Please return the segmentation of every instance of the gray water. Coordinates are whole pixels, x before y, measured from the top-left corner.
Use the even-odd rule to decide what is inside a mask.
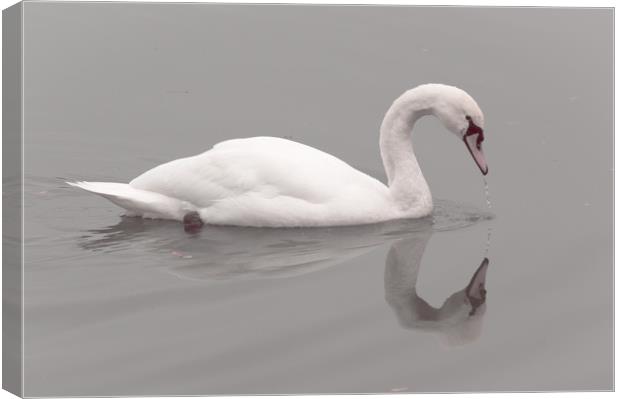
[[[411,392],[538,390],[608,390],[612,388],[612,11],[603,9],[541,9],[261,6],[25,3],[25,174],[24,367],[26,396]],[[64,180],[127,181],[159,163],[204,151],[223,139],[264,135],[287,137],[329,152],[377,178],[385,180],[378,148],[378,127],[389,104],[404,90],[429,81],[456,84],[471,93],[485,113],[485,150],[491,171],[487,177],[493,207],[488,210],[484,181],[464,146],[430,117],[417,123],[412,141],[438,207],[430,218],[368,226],[312,229],[266,229],[207,227],[196,235],[186,234],[179,223],[120,217],[123,211],[105,200],[66,186]]]

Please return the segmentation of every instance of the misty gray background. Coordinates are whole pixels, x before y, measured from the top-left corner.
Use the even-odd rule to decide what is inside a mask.
[[[25,286],[25,395],[135,395],[547,390],[608,390],[612,388],[612,14],[611,9],[463,8],[161,4],[28,3],[24,4]],[[436,332],[402,328],[385,298],[385,257],[395,237],[408,235],[405,229],[378,233],[371,229],[285,233],[209,228],[197,236],[187,236],[177,223],[120,219],[121,210],[105,200],[64,186],[65,179],[126,182],[159,163],[204,151],[223,139],[264,135],[287,137],[329,152],[372,175],[385,179],[378,148],[378,127],[390,103],[405,90],[428,81],[453,84],[471,93],[486,114],[485,142],[494,219],[470,217],[457,206],[447,206],[438,218],[421,262],[417,293],[436,308],[452,293],[464,287],[482,260],[489,229],[491,236],[487,307],[479,337],[459,345],[446,345]],[[464,146],[430,117],[417,123],[412,142],[434,196],[483,210],[486,206],[481,175]],[[300,273],[287,273],[300,248],[323,259],[322,267],[294,266]],[[252,269],[252,259],[278,265],[274,270]]]

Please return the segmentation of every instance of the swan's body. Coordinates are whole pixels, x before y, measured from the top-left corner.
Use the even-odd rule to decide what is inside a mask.
[[[206,223],[228,225],[274,227],[348,225],[372,223],[403,218],[418,218],[430,214],[433,206],[430,191],[417,163],[410,141],[410,134],[416,120],[423,115],[434,114],[452,131],[461,135],[472,152],[467,136],[473,120],[475,128],[482,125],[482,114],[473,99],[460,89],[442,85],[423,85],[409,91],[397,99],[388,111],[382,124],[380,137],[381,153],[389,182],[387,186],[335,157],[317,149],[293,141],[272,137],[257,137],[224,141],[202,154],[169,162],[158,166],[137,177],[128,184],[96,182],[79,182],[70,184],[101,195],[129,211],[131,215],[153,218],[181,220],[190,213],[197,214]],[[482,169],[486,164],[481,165],[473,150],[472,154]]]

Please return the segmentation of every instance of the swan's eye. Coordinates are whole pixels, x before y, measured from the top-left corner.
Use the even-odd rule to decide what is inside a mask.
[[[468,115],[467,114],[465,118],[467,118],[465,119],[471,122],[472,120],[472,118]]]

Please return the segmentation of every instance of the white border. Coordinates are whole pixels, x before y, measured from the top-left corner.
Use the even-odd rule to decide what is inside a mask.
[[[499,1],[483,0],[472,1],[462,0],[427,0],[423,1],[403,0],[398,1],[376,0],[317,0],[313,1],[303,0],[291,0],[287,1],[279,0],[244,0],[210,1],[172,0],[103,0],[99,1],[95,0],[91,1],[81,0],[24,0],[24,2],[80,2],[84,3],[93,2],[131,2],[138,3],[142,2],[147,3],[212,3],[267,4],[333,4],[340,5],[344,4],[355,5],[408,5],[431,6],[473,6],[496,7],[585,7],[589,8],[598,7],[615,7],[615,2],[610,0],[592,0],[588,1],[580,0],[569,1],[563,0],[516,1],[510,0]],[[0,0],[0,4],[3,9],[17,3],[15,0]]]
[[[332,1],[326,0],[304,1],[294,0],[284,1],[272,0],[268,1],[248,0],[230,0],[225,3],[246,3],[329,4],[383,5],[416,5],[439,6],[453,5],[460,6],[477,6],[496,7],[500,6],[517,7],[615,7],[615,1],[602,1],[598,0],[580,1],[541,0],[537,1],[516,1],[506,0],[501,2],[480,0],[474,1],[458,0],[394,1],[376,0],[372,1],[364,0],[346,0]],[[592,395],[596,397],[615,397],[615,393],[571,392],[569,393],[497,393],[475,394],[416,394],[415,398],[421,399],[450,397],[476,397],[481,394],[490,399],[509,398],[537,398],[541,397],[550,398],[586,398]],[[312,395],[306,395],[307,399],[332,398],[349,399],[361,396],[359,395],[328,395],[324,396]],[[412,395],[394,394],[388,395],[373,395],[373,397],[396,399],[411,399]],[[614,130],[616,117],[618,116],[617,100],[618,86],[614,78]],[[159,2],[192,3],[197,2],[166,0],[156,0],[146,1],[136,0],[132,2]],[[16,3],[14,0],[0,0],[0,6],[4,9]],[[614,30],[614,62],[617,66],[616,61],[618,34]],[[614,254],[618,243],[615,234],[615,226],[619,220],[614,211]],[[15,397],[6,391],[0,391],[0,399]],[[614,198],[617,198],[617,181],[614,173]],[[618,275],[614,272],[614,287],[618,286]],[[618,143],[614,139],[614,154],[618,151]],[[617,388],[618,376],[617,367],[615,371],[615,385]],[[614,294],[615,315],[617,315],[617,299]],[[259,396],[264,399],[279,398],[279,396]],[[615,359],[618,355],[618,350],[614,346]],[[226,398],[248,398],[248,396],[242,397],[230,396]],[[617,165],[614,155],[614,171]],[[617,338],[617,329],[615,329],[615,338]],[[207,3],[218,3],[213,1],[207,1]],[[164,398],[162,397],[144,397],[148,398]],[[81,1],[79,0],[62,0],[66,1]],[[1,103],[0,99],[0,117],[1,115]],[[0,173],[2,167],[0,161]],[[0,257],[2,250],[0,245]],[[0,208],[2,201],[0,197]],[[0,328],[2,323],[0,318]]]

